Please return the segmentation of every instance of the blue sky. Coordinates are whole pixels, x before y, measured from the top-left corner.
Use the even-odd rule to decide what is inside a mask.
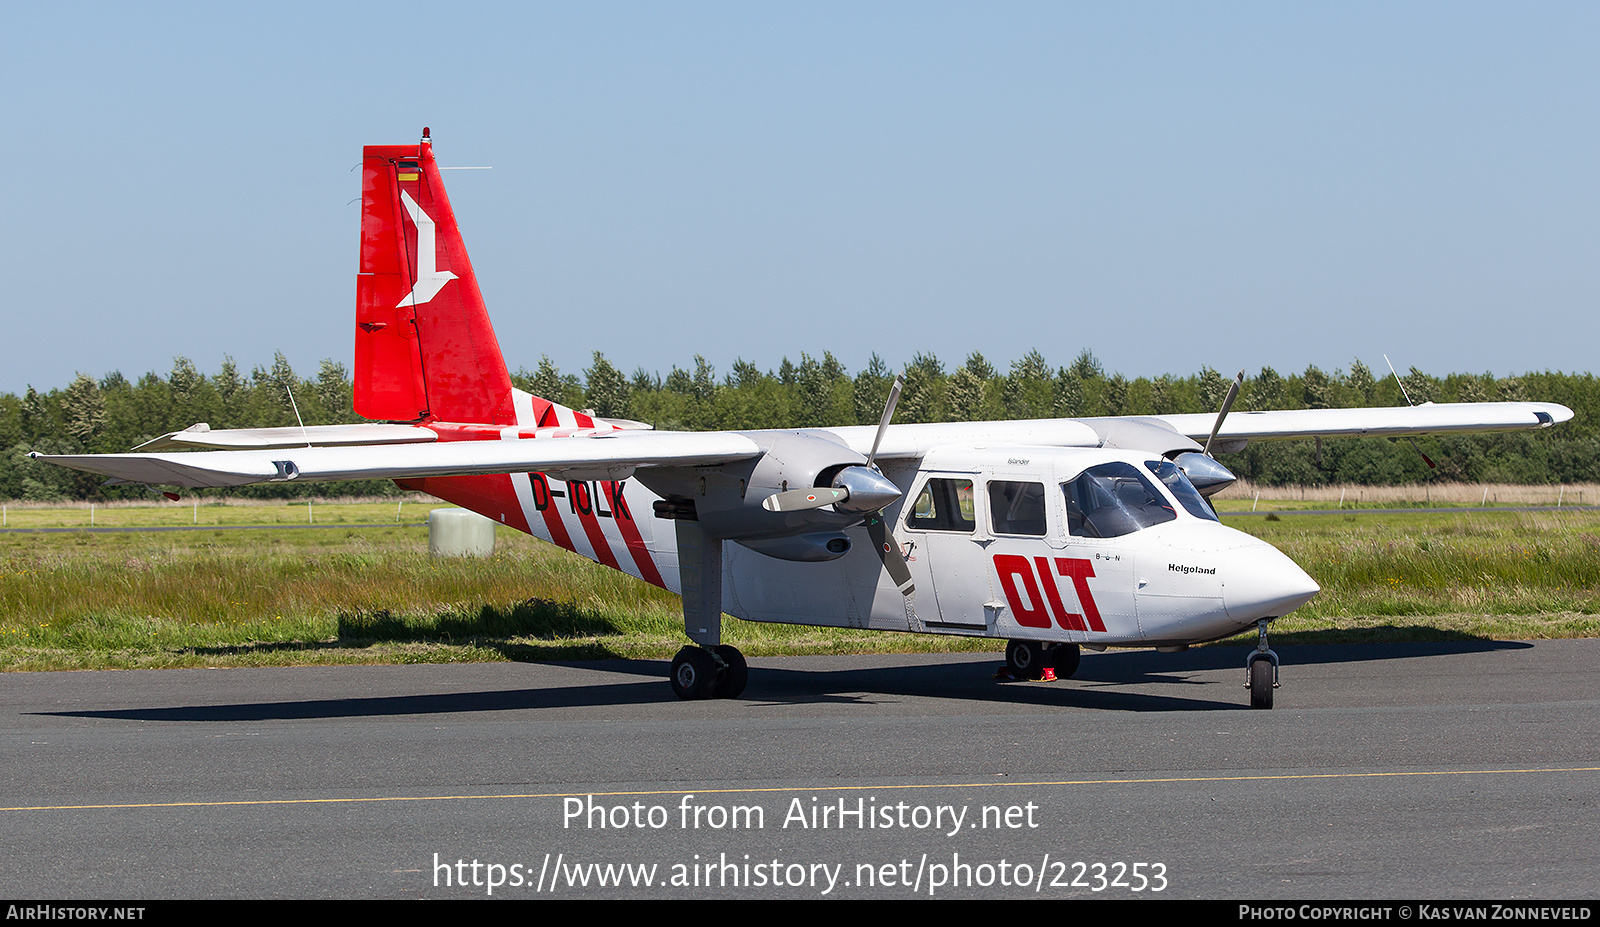
[[[580,372],[597,349],[626,371],[689,366],[698,352],[725,373],[738,356],[767,368],[829,349],[854,371],[875,351],[894,365],[931,351],[953,369],[974,349],[1001,366],[1034,348],[1063,365],[1085,347],[1126,375],[1347,366],[1352,358],[1432,371],[1593,370],[1600,300],[1600,7],[1591,3],[1079,4],[1036,4],[46,4],[10,5],[0,40],[0,97],[5,139],[6,354],[0,391],[64,386],[76,374],[167,372],[179,354],[211,373],[228,353],[247,371],[282,350],[301,373],[351,353],[361,145],[412,141],[430,125],[442,164],[494,166],[445,176],[509,364],[533,368],[546,353],[566,372]]]

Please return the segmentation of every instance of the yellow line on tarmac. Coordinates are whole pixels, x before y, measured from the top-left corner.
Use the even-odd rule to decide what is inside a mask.
[[[391,802],[424,802],[470,800],[497,800],[587,797],[621,797],[693,794],[700,795],[796,792],[880,791],[975,788],[1119,785],[1223,782],[1314,780],[1581,772],[1600,772],[1600,767],[1556,767],[1546,768],[1261,775],[995,782],[843,786],[807,786],[560,793],[525,793],[505,794],[286,799],[66,805],[0,807],[1,812],[291,805]]]

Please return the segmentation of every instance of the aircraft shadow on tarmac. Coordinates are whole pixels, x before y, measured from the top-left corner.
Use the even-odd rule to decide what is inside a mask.
[[[932,655],[926,664],[803,669],[751,666],[746,694],[738,701],[698,703],[737,711],[740,705],[862,704],[911,697],[1028,704],[1041,708],[1116,711],[1202,711],[1246,710],[1240,691],[1246,647],[1213,647],[1166,655],[1146,650],[1086,656],[1073,679],[1051,683],[999,683],[992,677],[1003,661],[952,660]],[[450,714],[651,704],[677,701],[666,683],[666,661],[612,660],[570,664],[573,668],[648,677],[645,681],[454,693],[38,713],[44,715],[140,721],[227,722]],[[1529,648],[1527,642],[1463,641],[1430,643],[1331,645],[1293,648],[1291,666],[1401,659]],[[1237,669],[1241,675],[1196,679],[1187,674]],[[1150,689],[1173,686],[1171,693]]]

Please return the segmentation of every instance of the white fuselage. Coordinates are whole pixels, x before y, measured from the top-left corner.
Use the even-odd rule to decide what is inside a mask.
[[[1179,645],[1224,637],[1299,606],[1318,593],[1318,585],[1285,555],[1261,540],[1190,512],[1171,489],[1151,475],[1145,506],[1163,521],[1103,538],[1077,523],[1069,483],[1094,465],[1126,465],[1146,473],[1161,462],[1156,455],[1110,450],[1047,447],[934,450],[916,462],[890,462],[883,470],[907,495],[886,513],[917,586],[912,597],[901,596],[860,527],[848,529],[852,550],[836,560],[815,563],[780,560],[731,541],[724,547],[723,604],[727,613],[753,621],[1106,645]],[[671,522],[653,516],[656,495],[636,480],[560,482],[534,473],[510,477],[532,534],[677,593],[680,589],[676,535]]]

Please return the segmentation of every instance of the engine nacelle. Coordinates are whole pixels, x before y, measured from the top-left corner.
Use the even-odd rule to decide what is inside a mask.
[[[738,541],[742,545],[765,555],[788,561],[807,562],[826,562],[844,556],[851,548],[851,541],[846,535],[836,532],[821,532],[790,537],[757,540],[749,539]]]
[[[893,503],[901,494],[900,488],[866,465],[866,458],[829,434],[797,432],[754,432],[745,434],[760,444],[766,453],[754,460],[718,466],[690,468],[639,468],[634,477],[662,497],[656,516],[697,520],[707,536],[741,542],[752,549],[781,559],[807,561],[834,559],[849,550],[843,530],[861,523],[865,515]],[[849,491],[849,497],[836,505],[796,511],[771,511],[761,505],[771,495],[792,490],[834,486]]]

